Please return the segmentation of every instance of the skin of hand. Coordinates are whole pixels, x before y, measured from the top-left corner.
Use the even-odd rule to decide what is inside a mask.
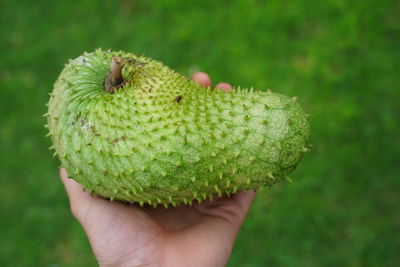
[[[191,206],[181,205],[175,208],[171,207],[167,209],[160,207],[155,208],[146,206],[142,208],[134,204],[126,204],[118,202],[111,202],[105,199],[90,195],[84,191],[82,186],[68,177],[67,171],[61,167],[60,176],[68,195],[72,213],[80,223],[87,235],[95,256],[100,266],[163,266],[186,267],[193,266],[210,267],[225,266],[231,254],[235,239],[255,196],[255,192],[250,190],[246,193],[240,191],[230,197],[215,198],[211,201],[207,200],[200,204],[196,202]],[[191,78],[205,87],[211,87],[211,81],[208,75],[202,72],[197,72]],[[219,83],[216,88],[226,91],[233,90],[228,83]]]

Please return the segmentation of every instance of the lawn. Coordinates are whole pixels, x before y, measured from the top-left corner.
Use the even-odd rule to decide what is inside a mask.
[[[307,154],[292,176],[294,183],[282,183],[259,193],[237,240],[229,266],[400,266],[400,183],[398,167],[400,163],[399,119],[400,111],[400,1],[348,1],[340,0],[314,1],[259,1],[253,0],[192,2],[181,0],[151,1],[19,1],[3,0],[1,4],[0,119],[0,266],[97,266],[83,231],[71,215],[65,193],[58,177],[58,161],[48,149],[51,141],[45,137],[45,105],[54,82],[67,60],[98,47],[126,50],[158,59],[185,75],[201,70],[208,72],[215,82],[226,81],[243,87],[268,88],[289,95],[296,95],[307,113],[311,114],[313,151]]]

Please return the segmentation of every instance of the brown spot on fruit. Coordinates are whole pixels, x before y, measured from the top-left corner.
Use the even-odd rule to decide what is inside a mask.
[[[128,136],[123,135],[125,136],[123,136],[119,138],[115,138],[113,141],[113,145],[114,145],[119,142],[121,141],[125,141],[127,137]]]

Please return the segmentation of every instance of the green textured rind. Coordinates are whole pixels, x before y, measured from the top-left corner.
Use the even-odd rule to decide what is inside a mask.
[[[48,127],[56,153],[71,177],[80,183],[92,193],[111,199],[150,204],[176,205],[182,202],[191,204],[193,200],[201,201],[216,194],[231,193],[241,189],[256,189],[273,184],[285,178],[294,170],[306,148],[310,131],[307,117],[295,99],[276,93],[234,88],[233,92],[225,93],[219,90],[205,89],[157,61],[129,53],[96,50],[92,53],[86,53],[68,63],[55,83],[49,102]],[[123,70],[123,76],[127,83],[113,94],[104,91],[103,83],[107,75],[112,57],[118,55],[128,61]]]

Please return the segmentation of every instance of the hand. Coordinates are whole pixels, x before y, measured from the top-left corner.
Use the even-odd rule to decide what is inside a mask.
[[[83,227],[88,237],[94,253],[101,267],[102,266],[200,266],[205,267],[224,266],[229,259],[237,233],[244,220],[255,195],[253,191],[245,193],[240,191],[229,198],[225,197],[203,202],[202,204],[195,203],[192,207],[181,205],[175,208],[153,207],[145,207],[141,208],[136,205],[129,205],[117,202],[111,202],[99,197],[91,196],[83,190],[82,186],[67,176],[65,169],[60,169],[60,176],[69,197],[72,213]],[[193,75],[192,79],[206,87],[211,86],[211,80],[207,74],[199,72]],[[226,91],[233,90],[228,83],[219,83],[216,88]]]

